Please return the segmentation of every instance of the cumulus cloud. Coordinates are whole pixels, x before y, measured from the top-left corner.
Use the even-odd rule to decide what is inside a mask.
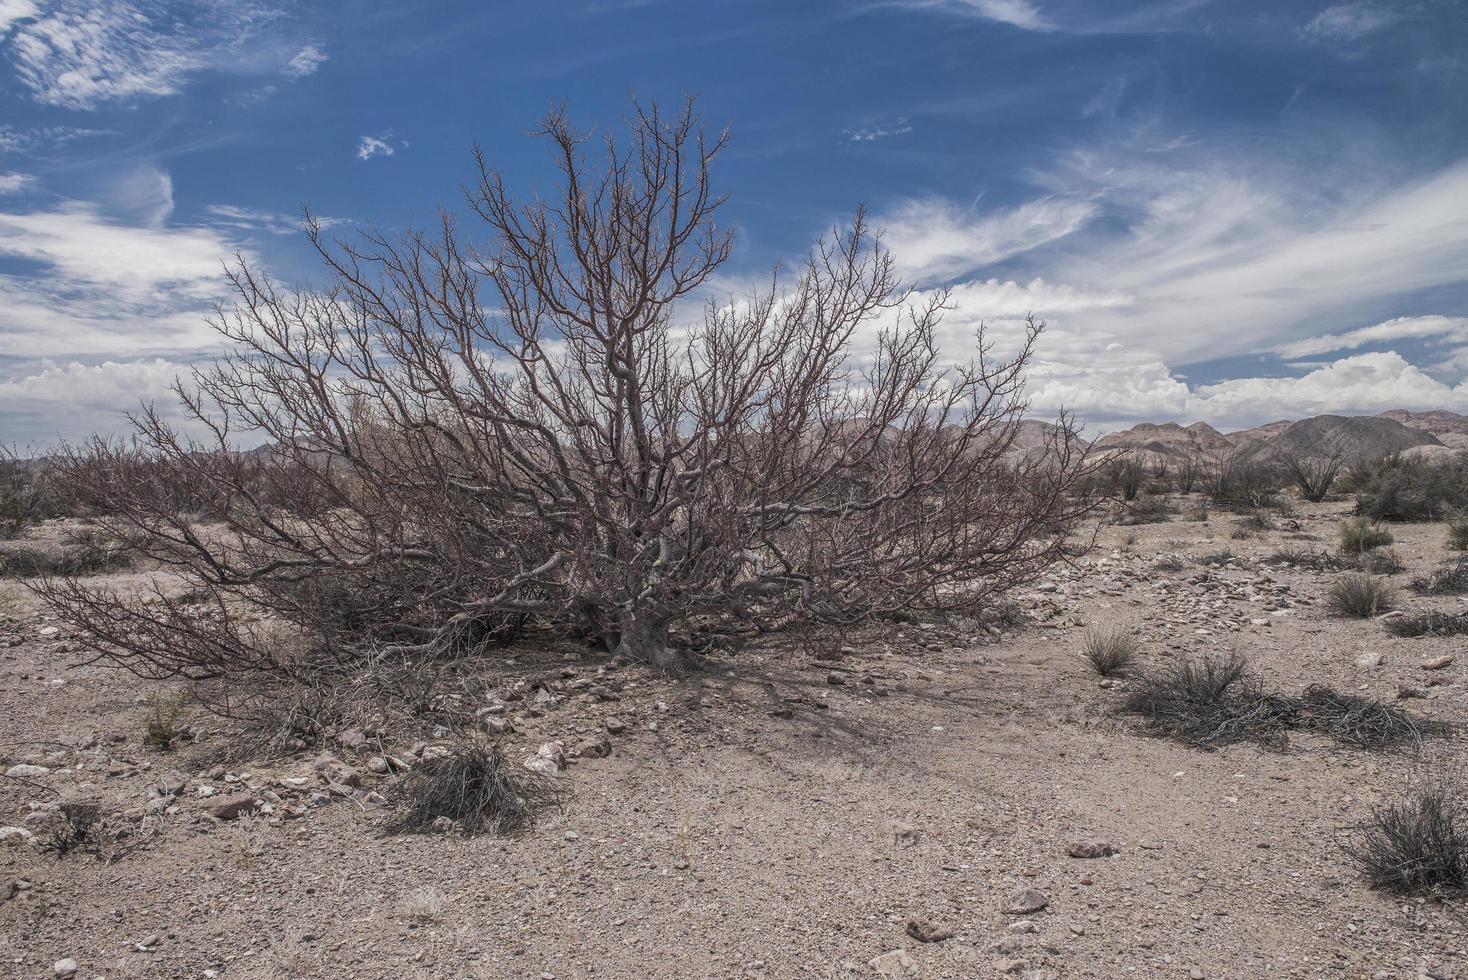
[[[877,219],[876,225],[883,230],[885,242],[902,273],[918,281],[946,281],[1065,237],[1085,225],[1096,213],[1091,203],[1048,196],[1015,207],[974,214],[945,201],[933,199],[911,200]]]
[[[144,404],[155,404],[165,418],[179,421],[176,395],[170,389],[176,377],[188,377],[189,366],[159,358],[119,362],[107,361],[95,364],[46,362],[8,379],[0,379],[0,423],[9,442],[43,448],[60,440],[81,440],[94,433],[121,435],[131,431],[126,415]]]
[[[0,173],[0,195],[13,194],[18,193],[33,184],[35,180],[34,176],[18,173]]]

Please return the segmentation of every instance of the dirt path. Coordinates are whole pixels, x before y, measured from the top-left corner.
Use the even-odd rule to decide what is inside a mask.
[[[0,645],[0,722],[4,762],[47,765],[39,786],[94,795],[116,809],[142,808],[161,773],[177,768],[192,778],[150,844],[110,866],[76,853],[59,860],[27,846],[0,847],[0,897],[17,878],[29,884],[0,906],[0,976],[52,977],[55,960],[75,958],[79,977],[571,977],[870,977],[873,958],[924,977],[1450,977],[1468,974],[1468,930],[1449,909],[1370,893],[1340,852],[1352,824],[1424,772],[1461,772],[1465,755],[1457,738],[1410,757],[1371,756],[1300,737],[1282,754],[1244,747],[1209,754],[1144,736],[1114,714],[1120,691],[1103,687],[1074,656],[1086,625],[1123,622],[1139,628],[1146,662],[1213,649],[1238,649],[1281,691],[1320,682],[1386,699],[1425,680],[1419,662],[1446,652],[1461,655],[1411,707],[1437,719],[1463,721],[1463,641],[1392,639],[1375,623],[1329,619],[1316,602],[1331,576],[1238,562],[1234,568],[1156,571],[1159,553],[1206,554],[1226,545],[1247,559],[1271,553],[1286,532],[1236,542],[1227,519],[1109,529],[1087,569],[1043,583],[1026,601],[1050,620],[999,641],[912,631],[886,654],[875,639],[838,665],[844,684],[829,684],[830,664],[786,664],[748,652],[689,682],[669,682],[630,667],[596,676],[596,665],[559,654],[547,662],[615,686],[616,701],[569,697],[513,736],[517,748],[599,732],[608,714],[626,722],[610,757],[576,762],[572,806],[524,839],[383,836],[384,806],[359,799],[312,807],[299,819],[208,820],[197,786],[233,787],[199,761],[219,735],[167,756],[138,745],[149,686],[95,667],[66,671],[66,636],[41,637],[45,623],[14,584],[0,585]],[[256,790],[315,780],[308,754],[229,773]],[[1442,558],[1441,526],[1393,528],[1411,574]],[[34,784],[0,779],[0,825],[22,825],[30,804],[53,797]],[[1341,504],[1306,511],[1300,531],[1330,545]],[[1070,844],[1095,838],[1115,844],[1120,854],[1090,861],[1066,856]],[[914,915],[954,932],[945,942],[919,943],[903,930]],[[1027,917],[1002,912],[1027,887],[1047,896],[1048,908]],[[1384,653],[1381,667],[1355,667],[1360,652]],[[390,789],[364,771],[364,788]]]

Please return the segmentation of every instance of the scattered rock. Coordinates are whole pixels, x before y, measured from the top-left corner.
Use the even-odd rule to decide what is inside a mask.
[[[1005,975],[1010,975],[1019,973],[1029,965],[1027,960],[1023,959],[1002,958],[994,961],[991,965],[997,973]]]
[[[69,958],[65,958],[55,962],[53,966],[53,972],[55,977],[60,978],[69,978],[75,976],[79,968],[76,960]]]
[[[873,958],[869,963],[872,970],[880,976],[891,977],[916,977],[921,975],[921,969],[917,962],[904,950],[893,950]]]
[[[1042,911],[1048,907],[1049,901],[1047,896],[1035,889],[1024,889],[1012,895],[1004,909],[1006,914],[1017,915],[1028,915]]]
[[[1446,654],[1422,662],[1420,666],[1422,670],[1439,670],[1444,669],[1451,665],[1454,661],[1454,656],[1450,654]]]
[[[1383,658],[1380,653],[1372,652],[1367,652],[1359,655],[1355,658],[1354,663],[1357,668],[1365,669],[1379,667],[1383,662]]]
[[[17,779],[34,779],[48,774],[51,770],[45,766],[29,764],[16,764],[6,771],[6,777]]]
[[[626,729],[626,725],[621,719],[615,716],[609,716],[603,722],[604,726],[608,732],[613,735],[621,735]]]
[[[584,758],[604,758],[610,755],[612,751],[611,740],[604,738],[592,739],[581,742],[577,747],[578,756]]]
[[[1008,927],[1008,932],[1015,934],[1031,934],[1040,932],[1038,924],[1031,920],[1023,919],[1011,923]]]
[[[331,784],[337,784],[349,787],[354,787],[360,784],[361,776],[356,770],[349,766],[333,755],[327,753],[319,756],[313,763],[313,769]]]
[[[893,820],[888,822],[885,826],[886,832],[893,838],[893,842],[899,847],[912,847],[916,845],[920,837],[920,831],[914,826],[905,822]]]
[[[220,798],[213,801],[208,805],[207,810],[214,818],[224,821],[234,820],[246,815],[256,813],[260,808],[260,803],[252,794],[242,793]]]
[[[1101,840],[1086,840],[1072,843],[1066,850],[1070,857],[1081,859],[1105,858],[1119,853],[1119,849],[1109,841]]]
[[[13,826],[0,827],[0,847],[10,847],[27,845],[34,839],[34,835],[31,831],[21,827]]]
[[[171,797],[177,795],[188,785],[190,778],[187,774],[175,769],[165,772],[156,779],[153,785],[153,789],[158,797]]]
[[[905,924],[905,931],[907,935],[920,942],[928,943],[944,941],[955,936],[955,931],[949,928],[937,924],[927,919],[919,917],[909,917]]]
[[[490,715],[481,718],[481,725],[488,734],[497,735],[507,735],[514,733],[514,727],[511,721],[502,717]]]

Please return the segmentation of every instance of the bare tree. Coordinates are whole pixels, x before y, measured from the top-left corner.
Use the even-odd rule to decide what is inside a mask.
[[[864,216],[819,243],[795,274],[733,301],[708,301],[697,324],[684,326],[683,309],[731,254],[710,172],[727,135],[706,135],[690,102],[674,115],[635,105],[625,144],[605,135],[598,155],[559,111],[541,127],[563,178],[555,198],[516,201],[482,155],[469,202],[490,233],[483,248],[468,243],[447,215],[434,231],[330,243],[313,222],[308,233],[331,274],[325,289],[288,292],[240,261],[229,273],[239,300],[214,321],[234,351],[178,387],[189,415],[212,437],[191,442],[150,410],[140,415],[135,449],[95,443],[69,451],[59,464],[133,540],[204,595],[203,610],[160,593],[143,603],[64,580],[41,586],[54,609],[85,628],[98,657],[145,673],[208,676],[240,669],[289,670],[300,656],[266,637],[269,620],[305,625],[312,657],[428,659],[479,650],[527,616],[589,637],[610,650],[663,665],[678,663],[698,633],[782,626],[796,621],[859,622],[901,611],[975,611],[1064,556],[1064,537],[1095,505],[1083,488],[1092,469],[1066,417],[1046,453],[1010,453],[1024,409],[1023,370],[1041,328],[1033,322],[1013,355],[998,360],[981,332],[970,363],[948,365],[934,341],[948,297],[907,291]],[[159,471],[207,496],[223,527],[205,530],[137,474]],[[239,432],[263,434],[271,449],[245,457],[231,449]]]

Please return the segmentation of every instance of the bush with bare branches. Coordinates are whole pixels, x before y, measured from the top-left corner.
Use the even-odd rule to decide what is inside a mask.
[[[607,137],[596,156],[561,111],[540,128],[562,173],[558,195],[518,202],[483,158],[468,202],[489,231],[488,243],[472,245],[448,216],[434,230],[332,243],[307,222],[331,281],[316,291],[285,291],[242,263],[229,272],[238,303],[213,322],[233,349],[178,390],[200,442],[144,411],[131,447],[95,442],[61,454],[58,469],[106,514],[100,520],[191,586],[191,603],[161,589],[140,601],[69,579],[45,582],[39,593],[86,638],[98,659],[151,675],[200,677],[382,659],[414,664],[486,650],[528,618],[640,660],[679,665],[696,634],[775,629],[802,620],[850,624],[904,612],[974,612],[1064,557],[1065,535],[1096,506],[1084,489],[1094,469],[1066,418],[1044,453],[1010,453],[1024,412],[1023,371],[1041,327],[1035,323],[1003,359],[980,333],[972,361],[950,364],[934,340],[948,296],[907,291],[863,215],[818,244],[796,273],[738,300],[708,303],[690,328],[678,316],[731,254],[711,171],[727,136],[704,134],[691,103],[674,115],[635,105],[625,144]],[[204,531],[169,489],[205,500],[220,524]],[[240,454],[232,441],[244,432],[269,439],[270,451]],[[281,507],[294,493],[317,502],[307,509]],[[278,643],[282,622],[298,641]]]
[[[1346,462],[1346,453],[1339,448],[1324,456],[1312,456],[1296,453],[1287,453],[1281,456],[1280,464],[1285,474],[1296,486],[1306,500],[1319,503],[1326,498]]]

